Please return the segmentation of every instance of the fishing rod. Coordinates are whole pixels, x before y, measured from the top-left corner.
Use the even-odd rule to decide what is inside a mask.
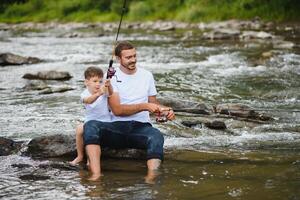
[[[289,112],[293,113],[300,112],[300,110],[296,109],[289,110],[283,109],[267,109],[269,108],[262,109],[264,108],[256,109],[246,109],[240,108],[242,109],[235,109],[229,108],[227,109],[225,108],[221,110],[230,112],[245,111],[267,111],[272,112],[270,111],[277,112]],[[176,108],[175,107],[174,112],[185,112],[199,114],[208,114],[208,111],[206,109],[190,108]],[[213,109],[214,113],[218,113],[219,112],[214,110]]]
[[[114,76],[115,76],[116,71],[112,65],[113,65],[114,51],[115,47],[117,43],[120,30],[123,18],[124,13],[126,9],[126,0],[124,0],[122,10],[120,19],[117,32],[114,44],[113,45],[112,52],[112,56],[109,62],[109,66],[107,72],[107,77],[105,78],[110,79]]]

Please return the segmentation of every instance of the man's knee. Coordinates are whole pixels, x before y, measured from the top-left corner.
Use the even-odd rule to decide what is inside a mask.
[[[148,161],[150,159],[158,159],[163,160],[163,150],[164,138],[162,134],[159,130],[155,129],[151,132],[151,133],[148,138],[148,142],[147,157]]]
[[[164,138],[162,134],[159,130],[155,129],[154,129],[150,135],[148,139],[148,144],[158,146],[163,146],[164,142]]]

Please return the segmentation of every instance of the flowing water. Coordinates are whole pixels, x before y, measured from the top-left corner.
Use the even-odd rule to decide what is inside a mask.
[[[52,162],[45,160],[33,160],[18,154],[0,157],[0,198],[9,199],[227,199],[300,199],[300,48],[299,30],[295,33],[276,30],[271,33],[282,36],[295,44],[295,48],[274,48],[269,41],[261,40],[239,41],[209,41],[201,39],[196,35],[184,40],[183,31],[161,33],[140,31],[129,31],[121,34],[120,39],[133,41],[137,47],[138,57],[138,67],[146,68],[154,74],[160,97],[204,103],[208,105],[223,103],[242,103],[259,110],[264,110],[276,120],[263,124],[255,124],[243,122],[238,123],[231,119],[225,121],[230,131],[218,131],[199,126],[192,128],[185,127],[179,122],[198,118],[178,113],[176,121],[163,124],[153,123],[165,133],[166,159],[161,169],[153,180],[145,181],[146,172],[145,161],[135,160],[121,160],[107,159],[102,163],[104,175],[99,182],[87,182],[87,170],[72,171],[52,169],[44,170],[36,167],[42,163]],[[114,38],[113,34],[97,35],[97,30],[82,29],[78,30],[84,37],[63,37],[71,31],[57,28],[46,31],[28,31],[24,32],[0,31],[0,52],[9,52],[25,56],[34,56],[44,60],[41,64],[0,67],[0,121],[1,125],[0,136],[23,141],[28,141],[36,136],[56,134],[73,134],[77,121],[83,118],[83,109],[79,101],[79,95],[84,88],[83,81],[83,72],[86,67],[93,65],[107,67]],[[23,91],[22,88],[29,82],[21,77],[26,73],[34,73],[45,70],[69,71],[73,78],[63,82],[53,81],[46,81],[50,86],[68,85],[75,89],[64,93],[41,94],[37,91]],[[41,174],[45,177],[37,180],[23,178],[29,171]],[[20,169],[12,164],[29,164],[29,167]],[[272,56],[268,59],[261,56],[263,52],[271,52]]]

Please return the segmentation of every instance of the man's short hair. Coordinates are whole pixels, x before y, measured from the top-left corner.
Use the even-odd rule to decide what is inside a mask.
[[[89,67],[85,70],[84,75],[85,79],[87,79],[87,80],[93,77],[97,77],[101,78],[103,77],[103,73],[102,69],[101,69],[98,67],[90,66],[92,67]]]
[[[123,42],[120,42],[116,45],[115,50],[115,56],[120,57],[121,57],[121,52],[124,50],[134,49],[135,47],[130,42],[126,41],[121,41]]]

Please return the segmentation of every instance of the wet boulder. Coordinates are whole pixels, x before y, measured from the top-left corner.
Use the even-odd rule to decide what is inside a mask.
[[[192,128],[196,126],[200,126],[202,129],[202,121],[196,120],[183,120],[185,121],[181,121],[181,124],[187,127]]]
[[[56,86],[57,85],[51,86],[49,86],[45,81],[37,80],[31,80],[19,91],[40,91],[39,94],[47,94],[58,93],[62,93],[67,91],[74,90],[74,88],[70,86],[66,85],[62,85]]]
[[[222,121],[217,120],[213,120],[213,121],[206,122],[205,125],[207,127],[211,129],[220,130],[225,130],[227,128],[224,122]]]
[[[43,136],[35,138],[30,141],[26,152],[24,152],[24,155],[33,157],[38,158],[65,157],[74,156],[76,155],[76,150],[75,135],[66,135],[56,134],[58,135]],[[146,154],[145,150],[129,149],[125,149],[119,150],[107,148],[102,148],[102,156],[106,157],[119,158],[146,159]]]
[[[34,80],[32,79],[49,80],[68,80],[72,78],[72,76],[68,73],[70,72],[60,71],[51,70],[49,71],[42,71],[35,74],[27,73],[21,78],[27,79]]]
[[[34,57],[25,57],[18,55],[10,53],[3,53],[1,54],[0,55],[0,66],[15,65],[31,64],[35,64],[40,62],[42,61],[38,58]]]
[[[208,128],[211,129],[219,130],[223,130],[227,129],[227,128],[224,122],[219,120],[202,119],[200,120],[185,120],[181,122],[181,124],[187,127],[192,128],[196,127],[201,128],[202,128],[203,124]]]
[[[37,137],[33,139],[29,142],[27,150],[24,154],[34,157],[38,157],[45,158],[56,157],[67,156],[76,155],[75,149],[76,149],[75,137],[72,135],[63,135],[59,134],[61,135],[53,135]]]
[[[228,103],[230,104],[220,104],[215,107],[214,110],[215,113],[227,115],[236,117],[252,119],[264,121],[272,120],[272,117],[271,117],[264,113],[259,113],[249,106],[241,104],[232,104]]]
[[[206,105],[201,103],[188,101],[171,98],[161,97],[157,99],[162,105],[170,107],[176,112],[183,112],[197,114],[209,114],[210,110]]]
[[[10,139],[2,137],[0,137],[0,156],[5,156],[18,152],[20,150],[22,142],[16,142]]]
[[[48,88],[50,88],[50,86],[49,86],[43,81],[38,80],[38,81],[33,80],[33,81],[28,82],[22,89],[24,91],[40,90],[44,90]]]
[[[64,86],[55,86],[46,88],[39,93],[40,94],[47,94],[58,93],[62,93],[67,91],[74,90],[74,88],[67,85],[62,85]]]

